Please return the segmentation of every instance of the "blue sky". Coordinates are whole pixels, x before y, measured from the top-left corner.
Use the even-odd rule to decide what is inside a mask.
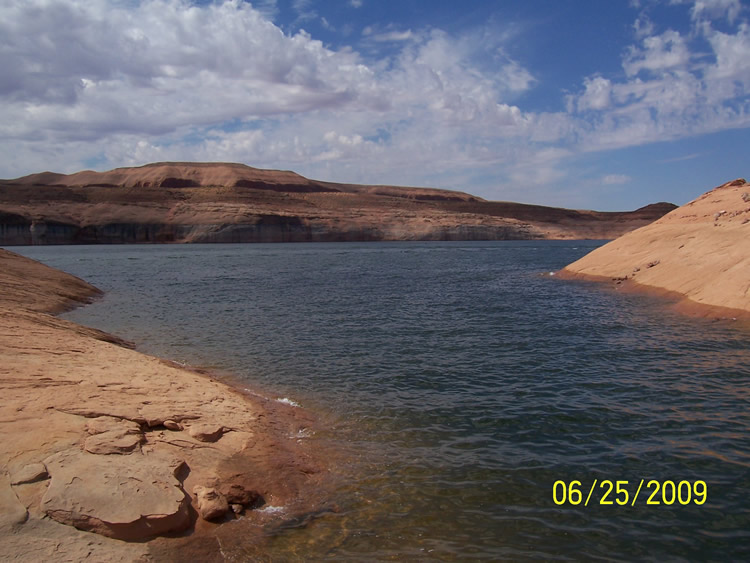
[[[292,169],[308,177],[332,181],[441,187],[464,190],[491,199],[606,210],[632,209],[662,199],[681,204],[726,181],[750,174],[750,5],[739,0],[535,0],[513,1],[327,0],[197,1],[181,0],[0,0],[0,177],[10,178],[44,170],[71,172],[86,168],[101,170],[167,160],[243,162],[254,167]]]

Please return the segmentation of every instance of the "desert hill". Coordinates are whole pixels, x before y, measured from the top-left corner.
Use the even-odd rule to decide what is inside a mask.
[[[709,306],[712,310],[733,315],[732,310],[750,314],[750,185],[742,178],[719,186],[669,213],[654,223],[629,233],[597,249],[564,269],[563,274],[579,275],[593,279],[608,280],[674,292],[684,297],[683,308],[694,304]]]
[[[573,210],[507,202],[491,202],[461,191],[393,186],[343,184],[312,180],[290,171],[265,170],[234,163],[203,163],[168,162],[102,172],[84,171],[68,175],[44,172],[10,180],[0,180],[0,244],[134,243],[139,242],[275,242],[414,240],[468,240],[612,238],[656,220],[676,206],[666,203],[653,204],[632,212],[604,212]]]

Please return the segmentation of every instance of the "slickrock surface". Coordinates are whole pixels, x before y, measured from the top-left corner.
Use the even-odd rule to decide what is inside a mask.
[[[742,178],[715,188],[683,206],[671,212],[652,224],[627,234],[597,249],[564,269],[562,275],[576,275],[674,292],[683,297],[682,307],[693,312],[724,316],[747,316],[750,312],[750,185]]]
[[[68,175],[45,172],[11,180],[0,180],[0,245],[41,244],[181,242],[308,242],[404,240],[471,240],[611,238],[652,222],[675,207],[667,203],[652,204],[632,212],[602,212],[573,210],[505,202],[493,202],[459,191],[422,188],[342,184],[310,180],[293,172],[259,169],[232,163],[157,163],[133,168],[121,168],[105,172],[84,171]]]
[[[79,279],[0,249],[0,531],[0,560],[80,560],[117,561],[190,559],[201,544],[201,559],[220,558],[215,541],[205,541],[221,533],[222,525],[199,520],[200,503],[193,490],[216,490],[225,507],[230,501],[257,530],[268,518],[254,509],[268,503],[307,513],[326,509],[318,495],[326,471],[293,436],[312,422],[305,414],[268,400],[252,399],[219,381],[134,351],[113,336],[79,326],[47,314],[86,301],[99,292]],[[171,532],[173,537],[141,542]],[[236,518],[230,510],[223,519]]]

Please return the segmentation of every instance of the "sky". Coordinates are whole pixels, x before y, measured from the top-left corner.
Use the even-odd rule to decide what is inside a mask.
[[[661,200],[681,205],[723,182],[750,175],[750,4],[745,0],[322,0],[197,1],[185,0],[0,0],[0,179],[48,170],[68,173],[84,169],[105,170],[160,161],[216,161],[295,171],[310,178],[339,182],[438,187],[466,191],[488,199],[603,210],[629,210]]]

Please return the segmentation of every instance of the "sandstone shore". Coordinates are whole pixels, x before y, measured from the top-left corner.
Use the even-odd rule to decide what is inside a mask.
[[[3,396],[0,408],[0,559],[26,561],[53,560],[143,561],[199,558],[203,560],[220,559],[220,543],[234,535],[223,530],[233,521],[247,524],[242,542],[260,541],[263,528],[279,513],[262,510],[264,506],[283,507],[290,517],[328,510],[322,486],[327,474],[325,465],[310,453],[300,433],[315,422],[302,410],[238,390],[214,378],[138,352],[114,336],[68,322],[51,315],[95,298],[100,291],[81,280],[0,248],[0,384]]]
[[[624,288],[633,288],[668,293],[677,300],[677,307],[687,312],[707,316],[750,318],[750,193],[750,185],[743,178],[720,185],[651,224],[631,232],[597,249],[560,271],[561,277],[580,277],[588,279],[613,282]]]

